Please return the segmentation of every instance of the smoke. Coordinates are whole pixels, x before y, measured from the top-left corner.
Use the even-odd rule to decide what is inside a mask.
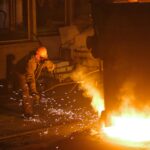
[[[150,110],[150,106],[148,105],[146,104],[148,103],[143,103],[143,101],[138,99],[137,98],[136,92],[135,87],[136,89],[136,83],[132,81],[129,81],[129,80],[125,82],[120,90],[119,96],[118,96],[120,100],[120,106],[119,111],[122,113],[129,112],[127,113],[131,115],[134,114],[136,112],[141,113],[139,114],[145,113],[143,114],[148,114],[149,110]]]
[[[80,88],[84,91],[83,95],[86,97],[90,97],[92,99],[91,104],[94,110],[100,115],[101,113],[104,109],[104,102],[102,89],[101,86],[102,88],[101,78],[100,80],[99,70],[90,70],[86,67],[82,66],[79,65],[76,70],[72,73],[71,78],[75,81],[80,83]]]

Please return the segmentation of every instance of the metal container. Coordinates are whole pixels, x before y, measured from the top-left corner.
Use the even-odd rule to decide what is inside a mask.
[[[92,0],[92,12],[94,23],[95,33],[94,42],[92,54],[103,59],[104,69],[104,89],[106,109],[110,110],[114,110],[118,108],[122,102],[123,98],[123,95],[130,97],[130,100],[133,100],[137,106],[142,104],[146,105],[150,105],[150,3],[104,3],[100,2],[96,3]]]

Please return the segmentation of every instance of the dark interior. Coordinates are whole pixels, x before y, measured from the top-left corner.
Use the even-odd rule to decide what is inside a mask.
[[[149,93],[150,89],[150,72],[149,68],[150,62],[150,18],[149,19],[150,11],[150,3],[120,3],[108,4],[101,3],[97,4],[93,4],[93,8],[92,8],[94,19],[96,34],[97,41],[97,45],[93,52],[94,53],[104,60],[104,89],[105,93],[106,107],[110,109],[114,109],[120,104],[121,100],[119,95],[132,90],[132,94],[134,94],[135,98],[136,104],[140,104],[144,101],[144,104],[149,102],[150,97]]]

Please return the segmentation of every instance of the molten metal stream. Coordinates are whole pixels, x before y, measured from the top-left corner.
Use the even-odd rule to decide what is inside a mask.
[[[122,108],[122,113],[121,111],[120,115],[111,114],[111,123],[112,123],[110,127],[105,127],[102,129],[105,136],[106,137],[111,139],[112,141],[117,142],[119,143],[117,144],[122,144],[124,145],[138,147],[136,146],[143,145],[149,143],[150,145],[150,118],[148,115],[148,109],[146,109],[143,111],[139,112],[134,108],[132,108],[131,106],[127,108],[124,107],[124,112]]]
[[[113,117],[113,124],[112,126],[103,128],[104,133],[109,136],[115,138],[117,138],[121,140],[136,142],[145,142],[150,141],[150,119],[142,117],[133,116],[129,117],[123,116],[124,117],[119,116],[121,117]]]

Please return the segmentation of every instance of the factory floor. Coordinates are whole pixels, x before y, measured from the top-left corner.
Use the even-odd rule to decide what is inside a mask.
[[[28,119],[24,119],[22,115],[22,105],[21,101],[18,96],[11,94],[1,94],[0,98],[1,102],[0,109],[0,150],[37,150],[130,150],[135,148],[129,148],[115,145],[111,143],[106,142],[101,136],[94,131],[96,129],[98,121],[99,120],[97,114],[93,110],[90,104],[91,98],[84,97],[83,94],[84,93],[79,87],[72,84],[67,85],[58,87],[54,89],[49,91],[42,97],[40,106],[34,108],[35,115],[34,118]],[[145,148],[141,150],[146,150]]]
[[[64,138],[73,133],[76,132],[82,131],[88,128],[97,121],[97,114],[95,113],[90,105],[91,99],[83,96],[83,91],[78,88],[75,84],[68,84],[52,89],[54,90],[47,91],[47,93],[41,96],[41,102],[39,106],[34,106],[34,114],[35,114],[33,118],[27,119],[23,117],[22,108],[22,102],[19,95],[18,95],[17,91],[12,91],[10,95],[10,93],[1,93],[0,98],[1,103],[0,108],[0,149],[10,149],[14,148],[14,149],[26,146],[35,143],[45,137],[45,136],[50,138],[54,137],[54,139],[60,138],[60,136]]]

